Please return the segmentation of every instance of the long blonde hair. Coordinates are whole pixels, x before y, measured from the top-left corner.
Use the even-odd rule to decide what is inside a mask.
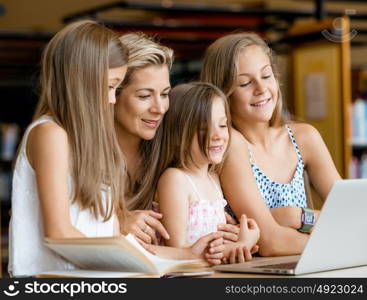
[[[113,107],[108,102],[108,69],[122,66],[127,63],[128,51],[120,42],[117,35],[109,29],[92,21],[78,21],[68,25],[56,34],[48,44],[43,52],[41,78],[41,93],[34,120],[45,114],[50,114],[56,123],[67,132],[71,156],[71,174],[73,181],[73,202],[77,203],[84,209],[89,208],[97,219],[101,215],[105,221],[111,217],[114,208],[119,207],[124,213],[124,188],[123,184],[124,174],[124,163],[119,148],[114,128],[113,117]],[[109,190],[112,200],[103,205],[101,192],[102,188]]]
[[[155,177],[156,170],[159,160],[159,154],[161,145],[162,133],[162,125],[157,130],[155,137],[151,140],[142,140],[140,143],[139,152],[141,160],[134,178],[127,177],[126,203],[129,210],[144,209],[151,209],[154,198],[155,191],[155,187],[159,178]],[[165,66],[170,70],[173,62],[173,50],[158,43],[153,38],[142,33],[129,33],[120,37],[120,41],[129,49],[129,59],[127,72],[121,86],[123,88],[130,83],[136,70],[143,69],[152,65]]]
[[[215,85],[221,89],[231,102],[231,96],[234,90],[238,75],[239,55],[246,47],[254,45],[259,46],[269,58],[274,75],[278,85],[278,97],[275,109],[268,125],[277,127],[283,125],[284,121],[282,115],[282,109],[283,105],[281,92],[279,86],[279,75],[273,52],[263,39],[254,33],[243,32],[226,35],[218,39],[209,46],[206,51],[204,57],[202,70],[200,76],[200,81],[209,82]]]

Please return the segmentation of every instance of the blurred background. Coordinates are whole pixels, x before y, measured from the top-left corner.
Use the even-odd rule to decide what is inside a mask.
[[[45,45],[53,35],[70,21],[84,18],[97,20],[120,33],[139,31],[155,36],[159,41],[175,50],[175,60],[171,75],[171,85],[197,79],[201,66],[201,60],[206,47],[220,36],[236,31],[253,31],[261,35],[276,52],[281,75],[282,91],[286,106],[284,113],[295,119],[309,122],[320,131],[343,178],[367,178],[367,1],[313,0],[200,0],[196,1],[170,0],[159,1],[153,0],[120,1],[106,0],[68,0],[58,1],[36,0],[2,0],[0,4],[0,190],[1,216],[1,247],[2,277],[8,276],[6,269],[8,257],[8,225],[11,212],[11,187],[12,165],[18,144],[26,127],[31,121],[38,97],[38,80],[41,54]],[[317,206],[321,207],[323,202],[318,202]]]

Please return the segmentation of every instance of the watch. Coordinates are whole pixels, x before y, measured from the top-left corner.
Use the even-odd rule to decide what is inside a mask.
[[[315,220],[315,215],[313,210],[309,208],[303,208],[302,206],[301,223],[301,228],[298,229],[298,231],[305,233],[309,232],[312,227],[314,226]]]

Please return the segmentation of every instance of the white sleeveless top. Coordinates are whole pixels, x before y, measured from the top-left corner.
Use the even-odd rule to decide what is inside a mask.
[[[29,162],[26,153],[26,145],[29,132],[36,126],[45,122],[54,122],[50,116],[43,116],[28,127],[21,143],[13,175],[12,196],[12,214],[9,229],[9,259],[8,272],[13,276],[32,276],[44,271],[72,269],[76,268],[43,245],[44,236],[42,216],[41,211],[37,188],[35,172]],[[72,225],[88,237],[92,237],[113,236],[115,214],[107,222],[103,222],[102,218],[96,220],[90,210],[81,210],[78,204],[71,202],[73,191],[73,184],[70,176],[69,179],[69,185],[70,205],[69,209]],[[101,195],[106,202],[106,192]]]

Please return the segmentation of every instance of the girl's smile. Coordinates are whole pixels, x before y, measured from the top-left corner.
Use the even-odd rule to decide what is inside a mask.
[[[259,46],[253,45],[245,48],[239,55],[237,84],[231,96],[231,104],[232,116],[234,120],[244,120],[247,122],[269,122],[273,114],[278,98],[278,84],[274,76],[269,58]]]

